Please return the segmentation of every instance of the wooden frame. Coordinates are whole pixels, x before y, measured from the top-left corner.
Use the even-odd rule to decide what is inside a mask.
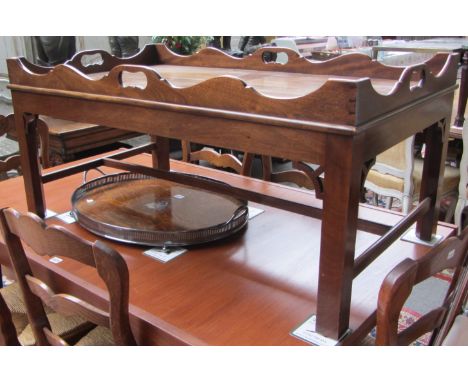
[[[44,309],[44,304],[61,314],[66,315],[78,314],[87,320],[101,326],[109,328],[111,332],[116,345],[136,345],[129,322],[129,277],[127,265],[121,255],[101,241],[92,243],[80,238],[59,226],[47,226],[43,220],[30,213],[22,214],[12,208],[0,210],[0,223],[13,267],[23,295],[31,327],[38,345],[68,345],[63,339],[52,332],[51,326]],[[41,256],[59,256],[66,257],[95,268],[103,281],[109,294],[110,303],[108,310],[103,310],[72,295],[54,292],[42,279],[38,278],[32,270],[23,247],[23,241],[36,253]]]
[[[418,261],[407,258],[393,269],[386,277],[379,292],[379,297],[377,313],[377,324],[376,345],[409,345],[424,334],[432,332],[430,344],[440,344],[446,333],[441,333],[445,320],[453,320],[452,311],[456,312],[457,308],[456,300],[460,276],[462,274],[464,262],[467,257],[468,243],[468,227],[457,237],[452,237],[432,249],[428,254]],[[403,331],[398,332],[398,325],[400,313],[414,286],[445,269],[454,269],[454,274],[444,299],[440,305],[424,315]]]
[[[162,45],[148,45],[140,54],[128,59],[118,59],[102,51],[81,52],[66,64],[50,69],[38,67],[21,58],[8,60],[12,96],[22,157],[28,208],[43,217],[46,209],[42,183],[101,165],[145,173],[226,193],[303,214],[322,218],[320,266],[317,314],[317,331],[322,335],[338,339],[348,330],[352,279],[397,238],[402,229],[417,221],[417,233],[422,240],[430,240],[436,225],[438,213],[437,188],[445,157],[448,129],[455,85],[458,55],[438,55],[426,63],[406,68],[387,67],[362,55],[346,55],[322,63],[312,63],[288,49],[265,48],[244,59],[237,59],[210,48],[188,57],[175,55]],[[282,199],[201,180],[194,182],[183,175],[169,172],[168,138],[182,139],[247,152],[321,164],[325,172],[323,209],[308,207]],[[371,222],[359,221],[358,212],[364,166],[379,153],[408,137],[424,129],[427,147],[420,200],[424,202],[409,215],[396,231],[392,229],[359,258],[359,268],[354,263],[356,231],[359,225],[372,232],[385,233]],[[153,143],[142,150],[151,148],[153,153],[153,169],[116,161],[141,150],[104,158],[42,176],[21,116],[39,114],[147,133],[153,136]],[[284,92],[284,97],[265,96],[244,80],[230,77],[216,77],[218,72],[251,78],[274,79],[271,75],[302,84],[301,78],[316,89],[301,96],[287,94],[293,87],[279,88],[271,87],[271,91]],[[205,76],[205,81],[177,86],[170,83],[192,70]],[[264,63],[263,55],[266,51],[285,52],[288,56],[288,64]],[[82,59],[88,55],[101,55],[101,65],[83,66]],[[138,82],[126,85],[124,79],[129,74],[144,74],[143,89]],[[389,94],[383,95],[374,89],[375,82],[385,84]],[[172,74],[170,81],[161,76],[157,70]],[[28,126],[35,127],[33,117]]]

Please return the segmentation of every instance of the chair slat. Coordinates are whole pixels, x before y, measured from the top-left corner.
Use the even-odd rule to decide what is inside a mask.
[[[61,315],[79,315],[83,318],[98,325],[110,328],[116,345],[136,345],[129,322],[129,276],[127,266],[122,256],[102,242],[91,243],[76,236],[62,227],[54,226],[47,226],[44,221],[32,213],[22,214],[12,209],[1,209],[0,214],[0,225],[17,278],[24,296],[24,301],[33,333],[38,345],[63,345],[67,343],[52,333],[50,323],[44,311],[42,302]],[[58,256],[72,258],[96,269],[98,274],[103,280],[109,293],[109,313],[77,297],[62,293],[56,293],[42,280],[36,277],[32,271],[23,247],[23,240],[34,251],[41,255]]]
[[[181,142],[182,150],[182,160],[186,162],[195,162],[204,161],[217,168],[225,168],[233,170],[238,174],[249,176],[251,175],[252,164],[254,155],[249,153],[244,153],[244,158],[242,163],[234,154],[222,153],[222,154],[211,148],[206,147],[197,151],[192,151],[191,142],[184,140]]]
[[[40,280],[32,276],[26,275],[27,282],[32,292],[37,296],[48,306],[55,311],[66,316],[75,315],[79,315],[85,319],[101,326],[110,327],[109,323],[110,317],[109,313],[83,301],[78,298],[68,294],[56,294],[44,283]]]
[[[19,237],[38,254],[42,256],[61,257],[70,258],[90,266],[95,266],[94,257],[91,243],[75,236],[61,226],[48,226],[38,217],[31,213],[22,215],[12,209],[7,209],[4,213],[10,229],[12,233]]]

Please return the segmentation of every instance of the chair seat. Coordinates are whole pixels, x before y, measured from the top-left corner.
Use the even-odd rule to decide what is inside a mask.
[[[458,315],[455,320],[449,332],[446,337],[442,343],[443,346],[468,346],[468,316],[462,315]]]
[[[115,344],[111,330],[105,327],[98,326],[83,337],[77,342],[75,346],[115,346]]]
[[[29,323],[26,310],[18,283],[15,282],[11,284],[0,289],[0,293],[2,296],[11,313],[13,322],[17,333],[21,333],[28,324]]]
[[[11,313],[14,326],[18,334],[18,338],[21,344],[25,346],[30,346],[35,344],[34,336],[28,320],[26,308],[23,301],[21,290],[18,283],[15,282],[3,288],[0,288],[0,292]],[[96,326],[77,316],[66,317],[53,312],[48,306],[43,306],[51,325],[53,332],[63,337],[66,341],[74,342],[84,334]]]
[[[30,322],[16,339],[14,335],[15,328],[10,318],[11,314],[3,298],[0,301],[0,311],[6,313],[0,324],[2,343],[29,345],[74,345],[99,325],[107,327],[113,326],[112,334],[101,329],[95,331],[80,343],[113,345],[109,338],[114,338],[117,345],[136,345],[129,322],[129,271],[125,260],[122,255],[101,241],[90,242],[59,226],[48,225],[38,216],[31,213],[23,214],[11,208],[2,208],[0,212],[0,229],[14,267]],[[104,310],[81,298],[50,287],[33,273],[23,246],[23,242],[33,252],[39,256],[64,256],[93,269],[105,284],[110,298],[108,309]],[[46,314],[43,305],[48,305],[55,312]]]
[[[46,314],[51,326],[52,332],[62,338],[68,343],[73,344],[91,330],[97,326],[78,316],[64,316],[54,312],[53,313]],[[18,337],[19,341],[22,346],[30,346],[35,345],[35,338],[31,326],[28,324]]]
[[[404,183],[403,179],[389,174],[383,174],[374,170],[370,170],[367,177],[367,181],[381,188],[397,190],[402,193],[404,189]],[[442,195],[446,194],[453,190],[457,190],[459,182],[460,174],[459,169],[447,165],[445,168],[442,189]],[[422,177],[423,160],[419,159],[415,159],[413,174],[414,194],[417,195],[420,189]]]

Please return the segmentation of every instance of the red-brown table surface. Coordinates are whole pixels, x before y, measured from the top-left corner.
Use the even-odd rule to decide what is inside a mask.
[[[227,240],[191,248],[184,254],[167,263],[162,263],[142,254],[148,247],[121,244],[103,239],[122,253],[128,265],[130,274],[130,307],[132,328],[139,344],[286,345],[302,345],[307,344],[289,334],[315,312],[320,248],[320,220],[261,205],[249,203],[266,211],[250,220],[246,230]],[[416,258],[425,254],[429,247],[398,240],[353,281],[350,327],[353,331],[346,341],[355,342],[373,327],[378,289],[382,280],[392,267],[406,257]],[[67,259],[59,264],[53,264],[46,259],[29,253],[35,270],[43,274],[59,291],[69,291],[100,304],[106,304],[106,293],[93,270]],[[236,186],[319,206],[322,202],[311,197],[310,192],[181,162],[175,161],[171,165],[172,170],[210,176]],[[78,174],[44,185],[48,209],[61,213],[69,210],[71,192],[82,183],[82,176]],[[20,177],[0,183],[0,207],[12,207],[22,211],[27,211],[23,182]],[[393,225],[402,218],[399,214],[361,205],[359,215],[363,218]],[[356,245],[356,257],[379,236],[358,230]],[[95,240],[96,236],[84,230],[76,223],[67,225],[51,217],[47,222],[63,225],[86,239]],[[447,236],[454,233],[455,226],[439,223],[438,233]],[[140,155],[129,160],[135,163],[150,165],[151,155]],[[0,242],[0,262],[9,264],[5,246]],[[116,171],[108,168],[102,168],[108,173]]]

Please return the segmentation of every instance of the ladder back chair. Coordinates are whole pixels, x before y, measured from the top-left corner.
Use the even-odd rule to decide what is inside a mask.
[[[228,168],[241,175],[248,176],[252,176],[252,168],[255,155],[251,153],[244,153],[242,162],[234,155],[230,153],[218,153],[215,149],[206,147],[197,151],[192,151],[191,142],[187,141],[182,141],[182,160],[186,162],[195,163],[204,161],[217,168]],[[297,186],[310,189],[319,188],[314,186],[314,181],[316,177],[313,169],[306,164],[301,162],[293,162],[294,169],[277,172],[273,172],[272,167],[272,157],[261,155],[263,180],[278,183],[291,183]]]
[[[39,140],[39,155],[43,168],[49,168],[49,144],[48,127],[46,123],[39,118],[37,121],[36,129]],[[21,163],[20,156],[17,152],[12,155],[5,158],[0,157],[0,180],[8,178],[7,172],[13,170],[21,171]],[[7,116],[0,115],[0,137],[7,134],[15,129],[14,113]]]
[[[409,345],[424,334],[433,332],[429,345],[438,344],[439,333],[452,308],[456,298],[457,286],[460,279],[463,264],[466,259],[468,248],[468,229],[465,229],[459,237],[451,237],[435,247],[426,255],[417,261],[407,258],[396,266],[385,278],[379,292],[378,300],[376,334],[376,345]],[[441,305],[424,314],[410,326],[398,333],[398,323],[401,311],[405,302],[411,293],[415,285],[448,268],[454,268],[454,274],[444,300]]]
[[[181,141],[182,149],[182,160],[189,163],[197,163],[201,161],[207,162],[211,165],[218,168],[227,168],[232,170],[241,175],[250,176],[251,174],[252,166],[254,155],[250,153],[244,153],[243,160],[242,162],[234,155],[230,153],[218,153],[214,148],[205,147],[200,150],[192,151],[192,145],[190,141],[183,140]]]
[[[66,341],[58,335],[52,332],[50,323],[44,309],[45,305],[63,316],[78,315],[98,326],[81,339],[76,345],[101,345],[132,345],[136,344],[129,322],[129,276],[127,266],[122,256],[102,242],[98,241],[91,243],[76,236],[61,226],[47,226],[44,221],[32,213],[22,214],[13,209],[8,208],[0,210],[0,223],[16,276],[22,291],[32,331],[38,345],[67,345]],[[45,255],[53,257],[66,257],[95,268],[99,276],[103,280],[109,294],[109,310],[105,311],[72,295],[61,293],[57,294],[44,282],[34,275],[30,267],[22,242],[29,246],[35,253],[41,256]]]
[[[272,158],[268,156],[262,156],[263,180],[264,180],[276,183],[290,183],[296,185],[296,186],[318,191],[322,189],[321,179],[319,177],[322,173],[322,167],[308,164],[307,163],[294,161],[292,163],[292,169],[273,172]],[[320,181],[320,184],[315,183]]]

